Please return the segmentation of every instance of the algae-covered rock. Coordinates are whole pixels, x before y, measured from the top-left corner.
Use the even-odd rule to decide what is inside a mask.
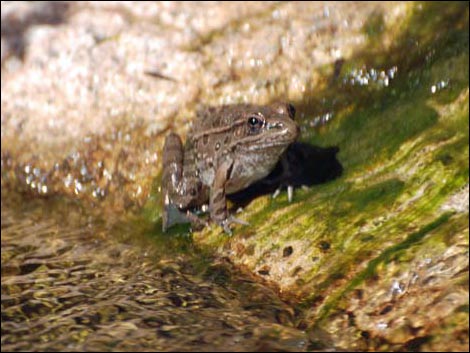
[[[364,350],[465,350],[468,346],[468,292],[469,24],[469,3],[317,3],[311,2],[237,3],[68,3],[2,2],[2,192],[19,191],[27,198],[65,196],[106,219],[109,215],[125,220],[129,213],[150,231],[155,248],[179,250],[178,243],[187,230],[175,229],[172,238],[160,234],[159,176],[163,138],[170,129],[185,135],[198,105],[246,102],[261,104],[279,99],[290,100],[296,107],[302,143],[313,151],[326,150],[334,160],[328,178],[305,177],[315,181],[295,190],[293,202],[288,202],[285,191],[275,198],[268,195],[251,198],[238,216],[251,224],[234,228],[234,236],[228,238],[217,225],[193,234],[191,250],[227,259],[277,291],[295,310],[285,311],[260,328],[248,314],[249,334],[260,337],[259,349],[267,348],[311,350],[329,348]],[[112,317],[114,330],[138,337],[137,321],[124,322],[105,306],[100,316]],[[74,333],[76,342],[105,342],[106,347],[112,339],[87,328]],[[128,274],[128,294],[142,278],[128,273],[131,261],[111,277],[101,270],[102,277],[121,284],[120,270]],[[15,258],[5,248],[26,253],[31,249],[2,238],[2,266]],[[299,173],[328,173],[322,159],[313,157]],[[159,338],[177,336],[182,327],[158,322]],[[224,271],[207,271],[207,280],[224,286]],[[40,302],[42,294],[6,284],[5,288],[28,298],[32,292]],[[224,341],[208,335],[200,339],[224,348]],[[54,305],[53,299],[36,314],[45,317]],[[13,297],[7,297],[5,317],[20,315],[8,306]],[[180,308],[187,299],[171,296],[171,304]],[[226,315],[230,329],[235,328],[235,312]],[[59,249],[69,249],[66,238],[55,243]],[[138,305],[154,305],[143,294]],[[263,342],[278,340],[280,345],[265,346]],[[121,341],[121,349],[136,349]],[[25,271],[43,271],[26,265]],[[190,280],[184,286],[200,288]],[[40,241],[31,233],[31,242]]]
[[[339,146],[338,158],[343,167],[343,176],[331,182],[295,191],[294,202],[288,203],[285,196],[273,200],[267,196],[255,200],[242,213],[251,226],[240,228],[232,239],[221,240],[218,228],[194,236],[203,244],[218,247],[220,253],[277,285],[286,297],[297,297],[306,315],[304,319],[313,335],[319,330],[328,331],[339,348],[437,350],[463,350],[468,344],[468,146],[469,139],[468,80],[468,4],[456,4],[444,8],[439,5],[419,4],[411,8],[401,29],[374,17],[364,26],[368,32],[379,23],[382,33],[395,33],[394,40],[381,42],[381,33],[368,34],[370,42],[344,63],[340,73],[333,82],[328,76],[313,92],[308,92],[296,106],[304,117],[302,141],[323,146]]]

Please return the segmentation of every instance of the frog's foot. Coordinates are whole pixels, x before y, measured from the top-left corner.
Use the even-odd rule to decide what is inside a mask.
[[[293,198],[293,194],[294,188],[292,185],[288,185],[287,187],[288,201],[289,203],[292,202]],[[273,200],[274,199],[277,197],[278,197],[282,190],[282,186],[281,186],[275,190],[272,196]]]
[[[208,226],[208,223],[193,213],[189,211],[186,212],[186,217],[191,224],[191,228],[192,226],[193,230],[198,231],[202,230],[204,227]]]
[[[164,232],[169,228],[177,224],[181,224],[190,223],[192,228],[197,231],[202,230],[208,223],[194,214],[190,211],[183,212],[174,205],[173,204],[165,205],[162,220],[163,218],[163,223],[162,227]]]
[[[162,219],[162,228],[163,232],[165,232],[171,227],[177,224],[188,223],[190,223],[190,221],[185,213],[181,212],[175,205],[171,204],[168,204],[164,206],[164,207]]]
[[[230,227],[230,225],[235,223],[238,224],[245,225],[249,225],[249,223],[245,221],[239,219],[232,216],[230,216],[218,224],[220,224],[220,225],[229,236],[232,236],[232,231]]]

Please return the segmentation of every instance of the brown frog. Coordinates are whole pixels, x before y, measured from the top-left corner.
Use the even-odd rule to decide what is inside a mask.
[[[209,203],[210,219],[222,226],[227,233],[231,233],[230,223],[244,223],[227,214],[226,195],[239,191],[268,175],[279,160],[286,148],[298,138],[299,128],[294,120],[295,110],[291,104],[277,103],[272,105],[264,106],[246,104],[238,105],[227,105],[219,107],[209,107],[199,112],[184,146],[179,136],[173,132],[166,137],[163,153],[163,169],[162,188],[164,204],[163,217],[163,231],[175,223],[190,222],[199,228],[205,223],[190,211]]]

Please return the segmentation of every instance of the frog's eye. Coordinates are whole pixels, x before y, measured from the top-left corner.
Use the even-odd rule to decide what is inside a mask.
[[[259,116],[253,115],[249,117],[248,118],[248,125],[251,132],[256,132],[261,128],[263,124],[263,121]]]
[[[250,116],[252,117],[249,117],[248,121],[249,125],[254,127],[255,126],[259,124],[261,123],[259,122],[261,122],[259,118],[255,116]]]

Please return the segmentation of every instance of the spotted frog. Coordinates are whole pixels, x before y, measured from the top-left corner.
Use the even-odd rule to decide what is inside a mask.
[[[296,140],[299,134],[299,128],[294,119],[296,109],[291,105],[284,102],[265,106],[246,104],[209,107],[199,111],[183,148],[182,140],[176,133],[170,133],[166,138],[163,151],[163,175],[162,179],[163,205],[163,231],[176,223],[190,222],[197,228],[204,226],[205,222],[198,218],[192,211],[209,203],[210,219],[223,227],[226,232],[231,234],[230,225],[234,223],[245,223],[227,214],[226,196],[246,188],[251,184],[267,176],[275,166],[288,146]]]

